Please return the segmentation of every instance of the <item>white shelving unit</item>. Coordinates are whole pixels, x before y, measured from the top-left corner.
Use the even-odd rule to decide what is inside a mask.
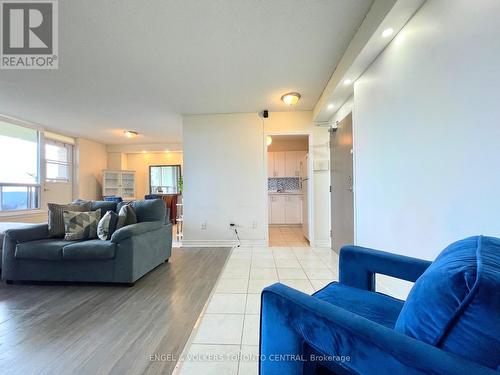
[[[102,170],[103,182],[103,196],[119,196],[126,200],[132,200],[136,198],[136,193],[135,184],[136,180],[135,171],[123,170]]]

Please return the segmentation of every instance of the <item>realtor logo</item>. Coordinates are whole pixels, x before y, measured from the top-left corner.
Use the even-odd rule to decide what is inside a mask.
[[[57,0],[44,1],[0,0],[0,14],[1,26],[0,69],[58,69],[58,5]]]

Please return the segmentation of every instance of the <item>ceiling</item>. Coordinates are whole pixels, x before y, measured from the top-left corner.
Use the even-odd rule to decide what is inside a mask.
[[[281,95],[289,91],[299,91],[303,98],[292,110],[312,110],[345,50],[372,4],[372,0],[214,0],[210,1],[192,0],[108,0],[96,2],[85,0],[59,1],[59,70],[0,70],[0,113],[40,124],[50,129],[100,141],[107,144],[177,142],[182,141],[182,114],[256,112],[265,109],[276,111],[290,110],[280,100]],[[123,129],[137,130],[141,135],[131,140],[123,136]]]

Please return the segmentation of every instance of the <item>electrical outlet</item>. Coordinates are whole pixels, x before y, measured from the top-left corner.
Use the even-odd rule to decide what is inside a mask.
[[[201,223],[201,230],[206,230],[207,228],[207,222],[205,221]]]

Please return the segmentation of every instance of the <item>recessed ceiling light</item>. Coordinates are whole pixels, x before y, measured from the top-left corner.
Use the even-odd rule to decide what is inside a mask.
[[[331,103],[326,107],[330,110],[334,108],[334,104],[332,103]]]
[[[298,93],[296,92],[293,92],[285,94],[281,97],[281,99],[286,105],[290,106],[294,105],[298,102],[301,97],[302,96]]]
[[[345,79],[343,82],[343,84],[347,86],[352,84],[352,80],[350,79]]]
[[[166,151],[165,149],[165,153],[169,153],[169,152],[168,148]]]
[[[124,130],[124,135],[125,133],[126,137],[131,138],[135,137],[139,134],[135,131],[127,130],[125,132]]]
[[[148,152],[145,150],[142,151],[143,155],[144,154]]]
[[[392,35],[394,31],[392,28],[389,28],[385,29],[382,33],[382,37],[386,38]]]

